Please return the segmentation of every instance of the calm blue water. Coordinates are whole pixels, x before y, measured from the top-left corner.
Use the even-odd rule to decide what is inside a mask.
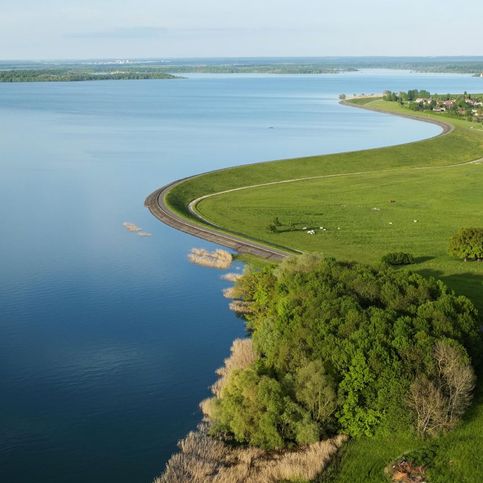
[[[376,92],[417,87],[444,92],[483,91],[483,80],[459,75],[418,75],[402,72],[377,71],[329,76],[194,76],[180,81],[138,81],[42,84],[0,84],[0,374],[0,482],[27,482],[149,482],[163,467],[179,439],[199,421],[198,402],[203,399],[234,338],[244,335],[243,324],[228,311],[219,272],[190,265],[185,256],[192,246],[211,246],[159,224],[143,207],[144,196],[170,180],[223,166],[286,157],[347,150],[405,142],[437,134],[435,126],[340,106],[336,102],[338,93]],[[123,230],[123,221],[132,221],[154,235],[146,240]]]

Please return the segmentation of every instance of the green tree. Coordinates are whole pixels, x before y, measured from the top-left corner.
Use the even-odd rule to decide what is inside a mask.
[[[470,259],[473,260],[483,260],[483,228],[463,228],[454,234],[450,241],[449,248],[449,253],[454,256],[466,260]]]
[[[298,401],[309,410],[314,420],[321,423],[329,421],[336,408],[337,400],[334,381],[326,372],[321,360],[314,360],[298,369],[296,376],[295,394]]]

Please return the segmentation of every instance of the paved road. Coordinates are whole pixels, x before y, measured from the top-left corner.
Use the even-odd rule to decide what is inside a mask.
[[[214,229],[205,228],[180,216],[169,208],[165,202],[165,197],[169,191],[175,187],[176,185],[189,179],[189,177],[169,184],[157,190],[148,196],[145,201],[145,205],[155,217],[164,223],[176,229],[205,240],[233,249],[242,254],[248,254],[276,262],[281,260],[289,255],[289,254],[281,250],[264,246],[255,242],[246,240],[233,234],[225,233],[220,233]]]

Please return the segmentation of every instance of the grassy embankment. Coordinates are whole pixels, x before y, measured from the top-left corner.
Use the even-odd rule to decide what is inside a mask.
[[[204,195],[249,185],[313,176],[321,178],[248,189],[215,196],[199,203],[196,208],[204,217],[231,230],[265,242],[308,251],[322,252],[329,256],[376,264],[387,251],[402,250],[412,252],[418,259],[412,270],[442,278],[449,286],[471,298],[483,314],[483,263],[463,263],[447,255],[448,239],[458,227],[481,226],[483,222],[483,164],[461,164],[483,157],[483,128],[478,124],[452,119],[448,121],[456,128],[450,134],[415,143],[371,150],[272,162],[234,168],[205,175],[183,183],[170,193],[168,201],[178,212],[190,217],[185,207],[190,201]],[[422,448],[431,452],[430,477],[434,482],[453,481],[468,482],[479,481],[483,471],[480,455],[483,450],[483,402],[481,395],[461,426],[447,435],[434,441],[421,441],[409,433],[380,435],[376,438],[354,440],[347,444],[323,481],[385,481],[384,467],[401,453]],[[409,113],[397,104],[371,99],[356,102],[386,112]],[[302,231],[289,231],[290,223],[327,228],[311,236]],[[266,228],[276,216],[283,223],[276,234]],[[420,113],[421,118],[441,118],[434,114]]]
[[[218,195],[203,200],[195,207],[202,216],[232,232],[241,232],[247,237],[279,246],[364,262],[375,263],[388,251],[409,251],[417,257],[418,263],[412,267],[416,271],[439,277],[458,292],[468,295],[483,311],[483,264],[462,262],[447,255],[448,239],[460,227],[481,226],[483,209],[482,183],[483,179],[483,164],[452,165],[483,158],[483,129],[479,124],[450,119],[455,128],[450,134],[415,143],[363,151],[278,161],[228,169],[197,177],[178,186],[168,196],[168,204],[181,213],[189,217],[186,207],[190,201],[204,195],[241,187],[277,181],[320,176],[319,178],[252,188]],[[368,106],[386,111],[410,113],[394,103],[371,99]],[[276,233],[271,232],[268,227],[277,216],[282,224]],[[316,235],[308,235],[302,227],[317,227]],[[440,117],[430,114],[418,114],[421,118]],[[291,223],[296,223],[296,231],[291,230]],[[328,231],[319,231],[322,225]]]

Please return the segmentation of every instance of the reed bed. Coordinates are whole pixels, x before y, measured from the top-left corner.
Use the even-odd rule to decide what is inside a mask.
[[[188,259],[193,263],[203,266],[222,269],[225,269],[230,267],[233,260],[232,254],[227,251],[220,249],[215,250],[211,252],[205,249],[199,248],[193,248],[188,255]]]
[[[229,309],[239,314],[248,314],[252,312],[252,307],[250,302],[239,300],[235,300],[229,303]]]
[[[256,354],[253,347],[252,338],[246,338],[244,339],[235,339],[231,347],[231,352],[229,357],[224,360],[224,366],[216,370],[216,373],[219,377],[217,381],[210,387],[214,395],[219,397],[224,386],[231,373],[235,370],[243,369],[247,367],[256,360]]]
[[[233,283],[240,279],[242,276],[242,274],[230,272],[229,273],[223,274],[220,278],[223,280],[225,280]]]
[[[200,404],[200,408],[206,419],[204,420],[211,420],[212,418],[214,405],[216,397],[220,397],[222,391],[231,375],[234,371],[246,368],[256,360],[256,354],[253,347],[252,339],[248,338],[243,339],[237,339],[232,343],[230,356],[224,360],[224,366],[223,366],[215,371],[218,376],[219,376],[216,382],[210,388],[215,397],[203,400]]]
[[[224,297],[229,299],[233,299],[237,298],[237,291],[235,287],[231,287],[223,289],[223,295]]]
[[[150,233],[145,231],[140,227],[133,223],[129,222],[123,222],[122,224],[124,228],[128,231],[132,233],[134,233],[141,237],[150,237],[153,235]]]
[[[191,432],[178,445],[181,451],[170,458],[162,475],[154,480],[154,483],[273,483],[286,480],[312,480],[322,472],[332,457],[348,437],[341,435],[293,451],[275,452],[269,452],[257,448],[241,447],[234,447],[222,441],[212,438],[208,433],[208,427],[207,423],[202,423],[195,432]]]
[[[127,231],[135,233],[137,232],[141,232],[142,230],[143,229],[133,223],[127,222],[123,222],[122,224],[124,228],[126,228]]]

